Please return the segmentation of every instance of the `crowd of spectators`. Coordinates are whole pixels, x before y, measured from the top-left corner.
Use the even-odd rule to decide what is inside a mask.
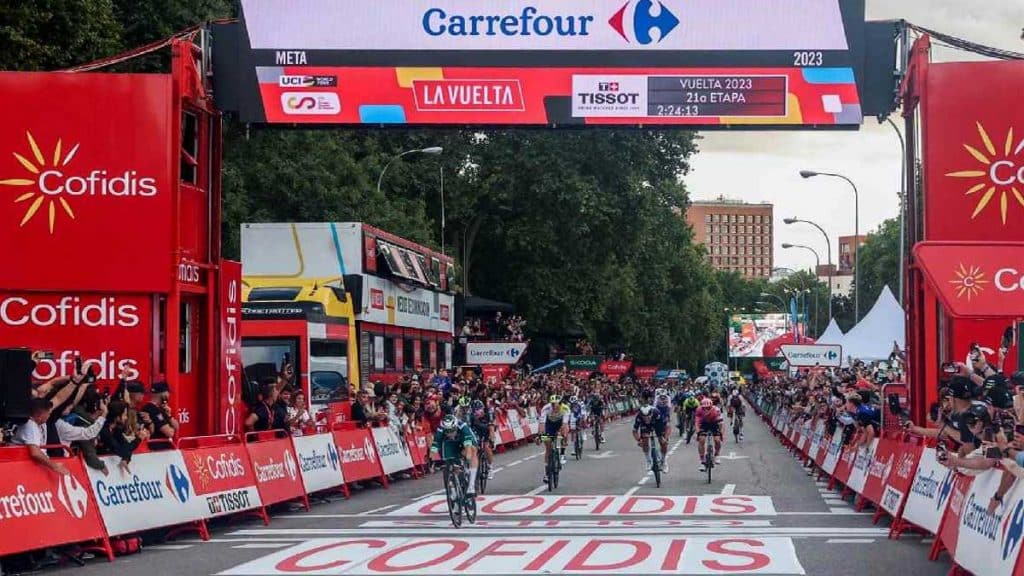
[[[930,406],[926,422],[916,423],[908,418],[895,394],[884,393],[883,385],[889,382],[890,375],[884,368],[885,364],[870,366],[858,363],[853,369],[762,379],[750,386],[751,395],[771,411],[782,410],[792,419],[824,419],[827,435],[842,434],[843,444],[864,447],[886,432],[904,433],[935,443],[937,460],[943,465],[969,475],[975,475],[990,469],[1002,470],[1002,483],[987,503],[991,514],[1002,505],[1002,499],[1018,477],[1024,478],[1024,405],[1024,370],[1008,375],[1004,373],[1003,366],[1007,351],[1006,345],[986,356],[986,350],[975,344],[970,347],[967,363],[950,363],[943,365],[938,390],[939,401]]]
[[[469,339],[479,339],[521,342],[525,340],[524,332],[527,321],[520,315],[504,315],[499,310],[492,320],[478,317],[472,318],[467,318],[460,331],[459,336]]]
[[[178,433],[179,425],[168,403],[170,390],[165,382],[156,381],[149,388],[149,400],[145,402],[146,388],[142,382],[127,379],[124,373],[115,390],[99,390],[94,372],[79,365],[70,377],[58,377],[32,387],[27,420],[13,425],[7,434],[0,434],[0,445],[25,446],[34,461],[63,475],[69,472],[55,457],[73,450],[82,454],[86,465],[105,474],[110,473],[100,456],[113,454],[120,457],[117,465],[128,471],[133,452],[144,442],[151,439],[173,440]],[[61,444],[65,450],[56,449]],[[156,443],[152,448],[160,449]]]

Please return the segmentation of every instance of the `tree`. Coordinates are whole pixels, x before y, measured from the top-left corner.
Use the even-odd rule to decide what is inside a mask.
[[[870,234],[863,245],[859,249],[859,284],[858,288],[862,310],[875,302],[885,286],[889,286],[894,292],[898,291],[900,271],[899,267],[900,241],[900,224],[897,218],[885,220],[878,229]]]
[[[0,70],[12,70],[33,71],[61,69],[115,54],[122,50],[122,26],[115,16],[112,0],[6,0],[0,4],[0,46]]]

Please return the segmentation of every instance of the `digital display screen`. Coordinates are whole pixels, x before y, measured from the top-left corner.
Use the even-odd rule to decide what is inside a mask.
[[[241,0],[241,22],[234,33],[214,41],[215,95],[222,110],[236,111],[245,122],[302,124],[511,125],[749,125],[855,127],[863,122],[858,81],[863,66],[864,0],[530,0],[380,0],[370,3],[347,0]]]

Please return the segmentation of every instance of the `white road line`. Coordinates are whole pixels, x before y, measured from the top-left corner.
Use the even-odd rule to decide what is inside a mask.
[[[506,467],[510,467],[515,466],[523,462],[522,458],[518,460],[516,460],[506,465]]]
[[[641,486],[637,485],[627,491],[624,495],[626,497],[632,496],[634,494],[639,490]]]
[[[644,476],[638,483],[638,485],[642,485],[647,483],[651,478],[651,476],[647,475],[649,476]]]
[[[445,493],[445,489],[441,488],[443,489],[438,490],[425,494],[411,497],[410,500],[418,500],[432,496],[440,494]],[[297,517],[314,517],[312,516],[301,515],[303,516],[294,516]]]
[[[837,538],[827,539],[826,544],[866,544],[873,543],[875,539],[857,539]]]
[[[262,535],[269,535],[279,537],[302,537],[309,538],[377,534],[418,536],[451,535],[452,527],[381,528],[377,529],[357,528],[317,529],[285,529],[243,530],[236,532],[238,536],[250,535],[254,541],[275,541]],[[730,536],[773,536],[777,535],[826,537],[831,538],[878,538],[887,536],[888,528],[796,527],[783,527],[737,526],[726,528]],[[479,533],[483,534],[514,533],[518,535],[579,535],[594,536],[594,527],[521,527],[474,525],[463,524],[459,534]],[[721,535],[724,529],[720,526],[706,527],[695,526],[691,527],[676,526],[672,527],[633,527],[630,533],[634,535],[676,534],[681,535]]]
[[[726,484],[721,491],[722,496],[723,495],[733,495],[735,491],[735,484]]]
[[[932,537],[928,537],[930,538],[925,538],[920,541],[921,544],[926,544],[928,545],[933,544],[935,539]]]
[[[543,491],[547,490],[547,484],[543,484],[528,492],[526,492],[526,495],[536,495]]]
[[[166,550],[170,551],[181,550],[189,549],[193,547],[193,544],[162,544],[160,545],[145,546],[146,550]]]
[[[874,513],[872,512],[857,512],[853,509],[839,508],[833,508],[831,512],[776,512],[776,515],[799,516],[826,516],[834,514],[865,515]],[[295,516],[299,518],[311,517],[309,516]]]
[[[362,511],[361,515],[369,515],[387,510],[394,508],[398,506],[397,504],[388,505],[363,512]]]
[[[872,514],[875,512],[858,512],[852,508],[830,508],[829,514],[846,515],[863,515]]]
[[[232,546],[233,549],[276,549],[291,546],[292,542],[256,542]]]

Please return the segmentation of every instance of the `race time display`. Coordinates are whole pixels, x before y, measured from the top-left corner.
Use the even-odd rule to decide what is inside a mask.
[[[864,0],[599,0],[570,2],[562,0],[382,0],[368,4],[346,0],[241,0],[241,20],[220,30],[214,50],[215,65],[232,73],[218,75],[217,103],[249,123],[379,125],[722,125],[856,127],[864,120],[858,86],[863,66]]]

